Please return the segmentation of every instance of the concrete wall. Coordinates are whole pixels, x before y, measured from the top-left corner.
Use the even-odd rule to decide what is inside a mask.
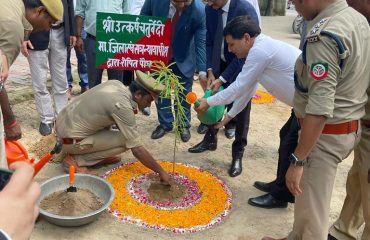
[[[258,0],[260,8],[261,14],[263,16],[285,16],[286,9],[286,5],[287,1],[285,0]]]

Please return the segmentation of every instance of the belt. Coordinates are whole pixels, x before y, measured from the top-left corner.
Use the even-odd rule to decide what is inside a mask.
[[[78,143],[82,141],[82,139],[65,138],[62,138],[63,144],[69,145]]]
[[[64,27],[64,22],[61,23],[55,26],[52,25],[51,28],[56,30],[57,29],[61,29],[59,28]]]
[[[362,120],[362,123],[365,127],[370,128],[370,120]]]
[[[322,134],[348,134],[354,132],[356,132],[358,129],[358,120],[353,120],[348,122],[336,124],[325,124]],[[304,118],[298,118],[299,123],[302,127],[302,125]]]

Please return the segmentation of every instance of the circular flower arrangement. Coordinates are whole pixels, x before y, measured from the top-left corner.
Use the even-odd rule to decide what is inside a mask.
[[[257,91],[254,97],[253,95],[252,102],[254,104],[258,104],[273,103],[275,101],[275,97],[268,93],[260,90],[257,90]]]
[[[178,233],[195,232],[209,228],[221,222],[231,209],[231,192],[225,184],[218,178],[215,175],[193,166],[177,163],[175,167],[175,174],[171,175],[175,181],[183,190],[176,200],[157,201],[150,197],[148,186],[152,184],[155,180],[156,174],[144,166],[139,162],[135,162],[122,165],[108,172],[104,177],[109,182],[110,182],[115,190],[115,198],[108,210],[122,221],[127,222],[154,229],[167,230]],[[172,171],[172,163],[162,161],[158,163],[167,171]]]

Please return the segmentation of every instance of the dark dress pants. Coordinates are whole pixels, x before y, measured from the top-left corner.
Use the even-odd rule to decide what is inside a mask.
[[[280,131],[280,139],[279,154],[277,172],[277,177],[272,186],[271,185],[272,189],[270,193],[273,196],[277,199],[284,201],[294,203],[294,196],[291,194],[286,185],[285,178],[286,173],[290,165],[289,157],[294,151],[298,143],[298,133],[300,128],[298,121],[292,109],[291,116],[285,124]]]

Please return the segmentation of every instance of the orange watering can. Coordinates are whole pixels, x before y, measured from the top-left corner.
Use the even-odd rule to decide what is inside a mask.
[[[8,166],[17,161],[23,161],[27,162],[33,166],[35,171],[34,174],[35,175],[39,172],[42,167],[53,157],[53,155],[60,152],[62,148],[62,143],[58,141],[57,142],[54,147],[54,149],[43,157],[36,163],[34,158],[29,159],[28,152],[20,142],[16,141],[9,140],[5,140],[5,149]]]

